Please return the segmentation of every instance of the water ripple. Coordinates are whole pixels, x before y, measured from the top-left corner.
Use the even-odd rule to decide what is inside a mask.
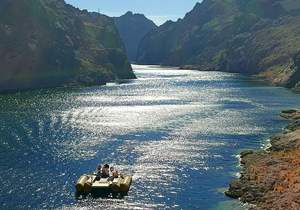
[[[151,66],[133,66],[139,79],[121,84],[109,84],[108,86],[67,89],[55,89],[31,91],[13,94],[0,95],[0,181],[3,185],[0,189],[0,209],[26,209],[30,208],[47,209],[217,209],[243,209],[244,207],[226,198],[220,190],[228,185],[228,181],[238,172],[236,154],[243,149],[257,148],[263,146],[270,133],[278,132],[286,122],[277,116],[281,109],[297,106],[300,101],[298,96],[282,88],[270,87],[239,75],[217,72],[201,72]],[[132,174],[134,181],[128,197],[119,200],[111,199],[89,199],[76,201],[74,197],[74,181],[82,174],[93,170],[99,162],[111,163],[125,173]]]

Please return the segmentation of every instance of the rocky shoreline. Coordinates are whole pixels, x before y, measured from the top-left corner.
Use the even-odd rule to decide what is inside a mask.
[[[232,181],[229,188],[225,193],[227,196],[238,199],[246,203],[253,204],[250,208],[255,210],[268,209],[280,209],[289,210],[300,209],[300,109],[296,109],[292,110],[282,111],[281,116],[292,121],[285,129],[282,133],[271,137],[270,142],[271,146],[267,150],[253,151],[245,151],[241,153],[241,163],[243,167],[240,178]]]

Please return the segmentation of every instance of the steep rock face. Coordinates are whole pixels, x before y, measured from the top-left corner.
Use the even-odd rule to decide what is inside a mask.
[[[143,15],[139,14],[133,14],[132,12],[128,12],[122,16],[114,18],[115,22],[121,37],[125,45],[127,53],[128,56],[131,61],[135,61],[136,59],[138,46],[140,42],[148,32],[152,31],[152,30],[157,28],[157,27],[154,22],[148,19]]]
[[[95,84],[102,84],[108,81],[119,78],[134,78],[133,72],[125,54],[122,42],[115,27],[112,19],[102,15],[85,11],[81,11],[67,4],[62,0],[1,0],[0,5],[0,91],[10,90],[58,86],[72,83]]]
[[[294,87],[298,90],[300,90],[300,52],[298,52],[295,56],[293,60],[294,60],[294,62],[292,66],[291,65],[292,73],[292,74],[287,84],[287,87]]]
[[[137,62],[143,64],[157,64],[192,67],[197,69],[206,70],[218,70],[234,72],[239,72],[247,74],[258,74],[271,79],[273,83],[284,85],[288,84],[290,79],[294,73],[290,66],[293,65],[293,58],[300,48],[300,2],[296,0],[205,0],[201,3],[197,3],[193,10],[187,14],[184,18],[175,22],[168,22],[151,32],[144,38],[139,47]]]

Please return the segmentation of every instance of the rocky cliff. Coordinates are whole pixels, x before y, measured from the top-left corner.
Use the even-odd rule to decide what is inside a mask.
[[[292,74],[288,81],[286,85],[288,87],[294,87],[298,90],[300,90],[300,52],[298,52],[293,59],[293,65],[291,66]]]
[[[300,80],[299,73],[295,73],[295,56],[300,49],[300,1],[296,0],[205,0],[201,3],[197,3],[193,10],[184,17],[176,22],[169,21],[147,35],[140,44],[138,52],[138,63],[143,64],[157,64],[179,66],[204,70],[217,70],[250,74],[257,74],[269,79],[275,84],[292,86],[291,85]]]
[[[102,84],[110,80],[131,78],[135,77],[125,54],[123,44],[115,27],[112,19],[102,15],[85,11],[81,11],[67,4],[62,0],[0,0],[0,91],[34,88],[59,86],[67,84]]]
[[[154,23],[154,22],[146,18],[144,15],[140,14],[134,14],[131,12],[127,12],[127,13],[119,17],[115,17],[114,20],[119,32],[122,39],[125,44],[128,56],[131,61],[136,61],[137,52],[138,46],[140,42],[144,37],[145,35],[154,29],[158,28],[157,27]]]

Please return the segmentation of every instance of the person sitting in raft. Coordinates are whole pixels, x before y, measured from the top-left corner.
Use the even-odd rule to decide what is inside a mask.
[[[100,164],[97,166],[96,173],[98,175],[100,175],[102,172],[102,166]]]
[[[102,169],[101,179],[102,178],[108,178],[109,176],[109,165],[107,164],[105,164]]]
[[[118,178],[119,175],[117,170],[114,169],[114,167],[110,167],[111,176],[115,178]]]
[[[96,173],[96,177],[94,181],[99,181],[101,179],[102,173],[102,167],[100,164],[97,166]]]
[[[112,181],[115,179],[113,178],[118,178],[119,174],[118,176],[118,171],[115,170],[114,167],[110,167],[110,176],[108,180],[108,181]]]

